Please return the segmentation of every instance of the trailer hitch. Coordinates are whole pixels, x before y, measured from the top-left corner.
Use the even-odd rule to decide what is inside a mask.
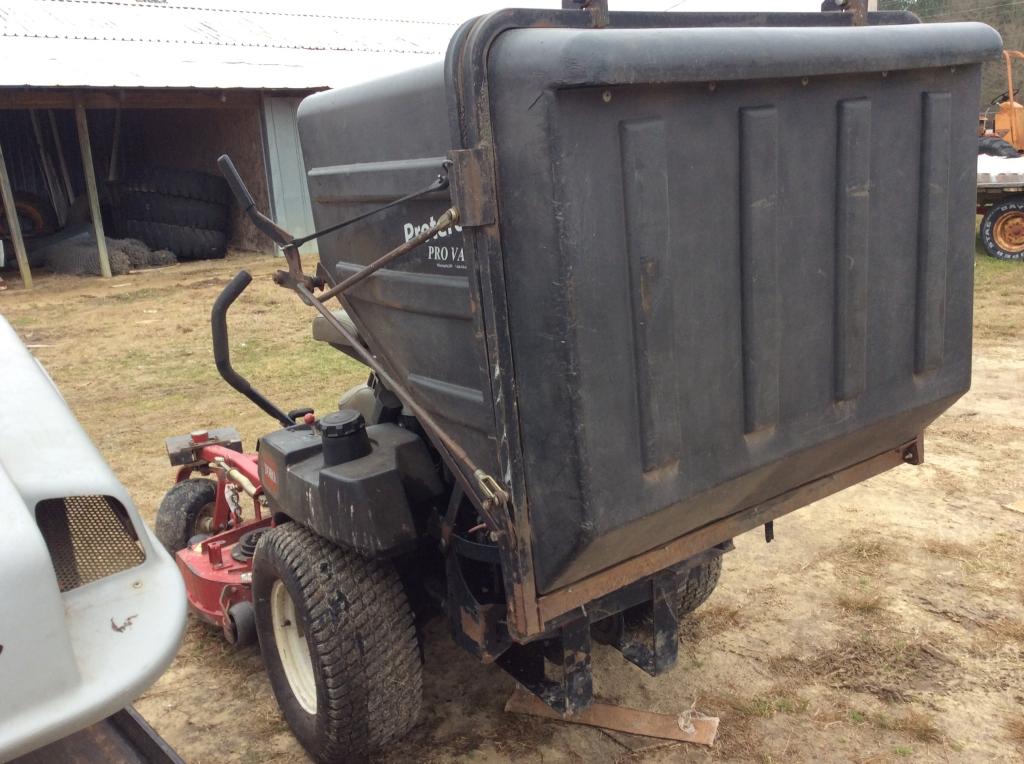
[[[303,273],[298,247],[304,243],[362,220],[387,209],[434,191],[448,189],[450,160],[444,161],[436,179],[429,185],[356,217],[327,227],[304,237],[296,238],[260,211],[229,156],[223,154],[218,160],[218,165],[239,204],[255,226],[282,249],[288,267],[287,271],[277,271],[273,276],[275,284],[292,289],[304,303],[314,308],[334,330],[344,337],[355,353],[402,402],[413,414],[431,438],[462,490],[474,500],[489,528],[511,551],[516,543],[510,516],[505,509],[511,497],[498,481],[477,466],[469,455],[436,420],[433,416],[416,401],[403,384],[393,377],[356,335],[343,325],[325,303],[334,297],[349,311],[344,293],[382,268],[413,250],[460,220],[457,207],[447,209],[435,224],[415,237],[381,256],[351,276],[317,296],[313,292],[326,286],[324,278]],[[247,387],[237,389],[274,417],[280,411],[238,376]]]

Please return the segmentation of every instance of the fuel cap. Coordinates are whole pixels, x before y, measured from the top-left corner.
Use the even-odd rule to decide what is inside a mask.
[[[320,426],[323,436],[332,438],[348,436],[362,431],[366,426],[362,414],[353,409],[344,409],[326,415],[320,419]]]

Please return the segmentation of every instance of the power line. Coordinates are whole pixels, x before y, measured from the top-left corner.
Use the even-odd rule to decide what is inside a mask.
[[[961,16],[969,13],[978,12],[988,12],[998,8],[1005,8],[1024,5],[1024,0],[1014,0],[1010,2],[993,3],[989,5],[955,10],[942,13],[930,14],[922,12],[918,14],[922,19],[927,19],[944,18],[954,16]]]

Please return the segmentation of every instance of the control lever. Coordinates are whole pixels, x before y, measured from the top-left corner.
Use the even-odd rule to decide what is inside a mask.
[[[291,244],[293,239],[290,233],[279,226],[256,208],[254,199],[242,180],[230,157],[226,154],[219,157],[217,161],[220,170],[232,191],[239,205],[256,227],[273,241],[283,248]]]

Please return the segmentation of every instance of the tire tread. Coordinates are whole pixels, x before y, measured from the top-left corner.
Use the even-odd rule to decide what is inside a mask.
[[[319,698],[316,748],[307,741],[301,741],[314,756],[324,762],[364,759],[372,752],[405,734],[417,721],[422,697],[422,676],[413,618],[401,581],[391,563],[366,559],[340,548],[295,523],[289,523],[261,536],[255,555],[255,576],[260,577],[270,565],[279,564],[292,571],[302,591],[302,603],[295,604],[307,614],[315,661],[323,678],[324,698]]]

